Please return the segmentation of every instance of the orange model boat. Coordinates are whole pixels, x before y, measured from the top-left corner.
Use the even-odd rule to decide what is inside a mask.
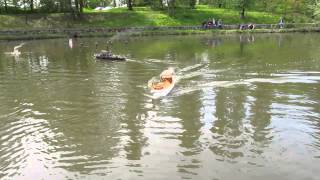
[[[173,69],[169,69],[164,71],[160,74],[160,82],[154,83],[151,86],[151,93],[152,93],[154,97],[158,97],[165,96],[173,89],[175,83],[175,79],[173,75],[174,72]]]
[[[160,90],[165,89],[171,86],[173,81],[172,78],[166,78],[161,81],[157,83],[155,83],[152,85],[152,89],[155,90]]]

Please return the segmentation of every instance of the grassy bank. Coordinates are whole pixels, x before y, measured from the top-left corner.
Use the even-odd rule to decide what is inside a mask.
[[[152,36],[175,35],[199,35],[222,34],[239,34],[262,33],[303,33],[316,32],[320,32],[320,27],[309,27],[307,28],[302,28],[280,29],[267,29],[245,30],[240,30],[236,29],[232,30],[153,30],[139,31],[127,32],[123,32],[122,36],[126,37],[147,36]],[[69,36],[63,33],[52,34],[48,33],[43,33],[36,35],[32,34],[32,35],[28,34],[12,35],[0,35],[0,40],[23,40],[42,39],[65,38],[69,38]],[[111,32],[107,33],[85,33],[80,35],[79,37],[109,37],[113,36],[117,34],[117,32]]]
[[[152,35],[174,35],[197,34],[220,33],[233,33],[262,32],[266,33],[279,32],[300,32],[319,31],[313,27],[319,27],[319,25],[311,25],[306,26],[302,23],[301,28],[296,23],[291,27],[287,24],[288,29],[279,30],[268,27],[262,27],[258,30],[250,31],[241,31],[237,30],[237,25],[241,23],[270,24],[276,24],[281,16],[263,12],[256,12],[250,11],[246,13],[246,18],[241,20],[238,11],[227,9],[212,8],[207,6],[199,6],[195,9],[176,9],[174,15],[169,16],[166,11],[158,11],[145,7],[137,7],[132,11],[128,11],[127,8],[117,8],[103,12],[86,9],[81,19],[75,19],[69,14],[58,13],[52,14],[34,14],[4,15],[0,15],[0,39],[12,40],[13,39],[37,39],[54,38],[69,37],[76,32],[81,37],[106,36],[106,37],[115,35],[118,30],[113,28],[125,29],[129,27],[158,27],[151,30],[147,28],[138,32],[135,30],[128,30],[134,32],[127,34],[131,36]],[[164,27],[181,26],[198,26],[202,24],[200,23],[210,18],[222,19],[224,24],[235,24],[233,30],[220,30],[182,29],[177,28],[167,29]],[[51,29],[58,29],[58,32],[49,31]],[[111,29],[111,31],[106,31],[102,29]],[[288,18],[286,22],[291,21]],[[93,29],[93,31],[87,30],[88,29]]]
[[[234,10],[213,8],[206,6],[198,6],[197,9],[176,9],[174,15],[170,16],[166,11],[158,11],[145,7],[138,7],[133,10],[135,11],[129,11],[125,8],[118,8],[103,12],[99,12],[87,9],[81,19],[74,20],[70,14],[57,13],[55,14],[39,14],[17,15],[0,15],[0,29],[21,29],[44,28],[58,28],[62,27],[67,28],[94,27],[108,27],[112,28],[119,27],[130,27],[153,26],[177,26],[198,25],[209,18],[222,19],[225,24],[231,24],[248,23],[250,22],[258,24],[266,24],[277,23],[280,17],[281,16],[262,12],[255,12],[251,11],[247,12],[245,19],[241,20],[239,17],[239,12]]]

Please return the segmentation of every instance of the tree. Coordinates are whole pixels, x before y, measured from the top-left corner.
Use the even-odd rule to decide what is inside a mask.
[[[245,12],[249,7],[254,5],[254,0],[237,0],[236,2],[236,6],[240,11],[240,18],[243,19],[245,18]]]
[[[7,0],[4,0],[5,10],[6,13],[8,13],[8,7]]]
[[[175,12],[174,10],[176,5],[176,1],[174,0],[166,0],[168,10],[168,14],[171,16],[173,16]]]
[[[150,6],[151,8],[156,9],[164,9],[164,5],[163,0],[145,0],[145,4]]]
[[[30,0],[30,11],[33,12],[34,10],[34,0]]]
[[[316,16],[316,17],[320,16],[320,2],[317,2],[317,4],[315,6],[314,16]]]
[[[79,0],[80,13],[83,13],[84,4],[84,0]]]
[[[207,0],[203,1],[199,1],[199,5],[200,3],[203,4],[207,4],[211,6],[214,6],[219,8],[226,7],[226,4],[232,4],[232,1],[234,0]]]
[[[133,2],[132,1],[134,0],[127,0],[127,4],[128,10],[133,10]]]
[[[74,0],[75,6],[75,10],[78,15],[79,12],[79,0]]]
[[[195,7],[197,0],[189,0],[190,6],[191,9],[195,9]]]
[[[315,1],[313,4],[309,5],[310,10],[311,8],[312,13],[312,17],[320,17],[320,1],[316,0]]]

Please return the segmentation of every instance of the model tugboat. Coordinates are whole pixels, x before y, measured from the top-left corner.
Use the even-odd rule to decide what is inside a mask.
[[[94,55],[96,59],[104,60],[113,61],[125,61],[126,59],[126,58],[121,56],[115,55],[110,51],[102,50],[101,52]]]

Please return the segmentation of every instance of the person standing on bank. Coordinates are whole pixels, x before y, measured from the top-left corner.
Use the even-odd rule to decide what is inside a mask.
[[[279,28],[282,28],[280,29],[284,28],[284,19],[285,18],[281,17],[279,23]]]

